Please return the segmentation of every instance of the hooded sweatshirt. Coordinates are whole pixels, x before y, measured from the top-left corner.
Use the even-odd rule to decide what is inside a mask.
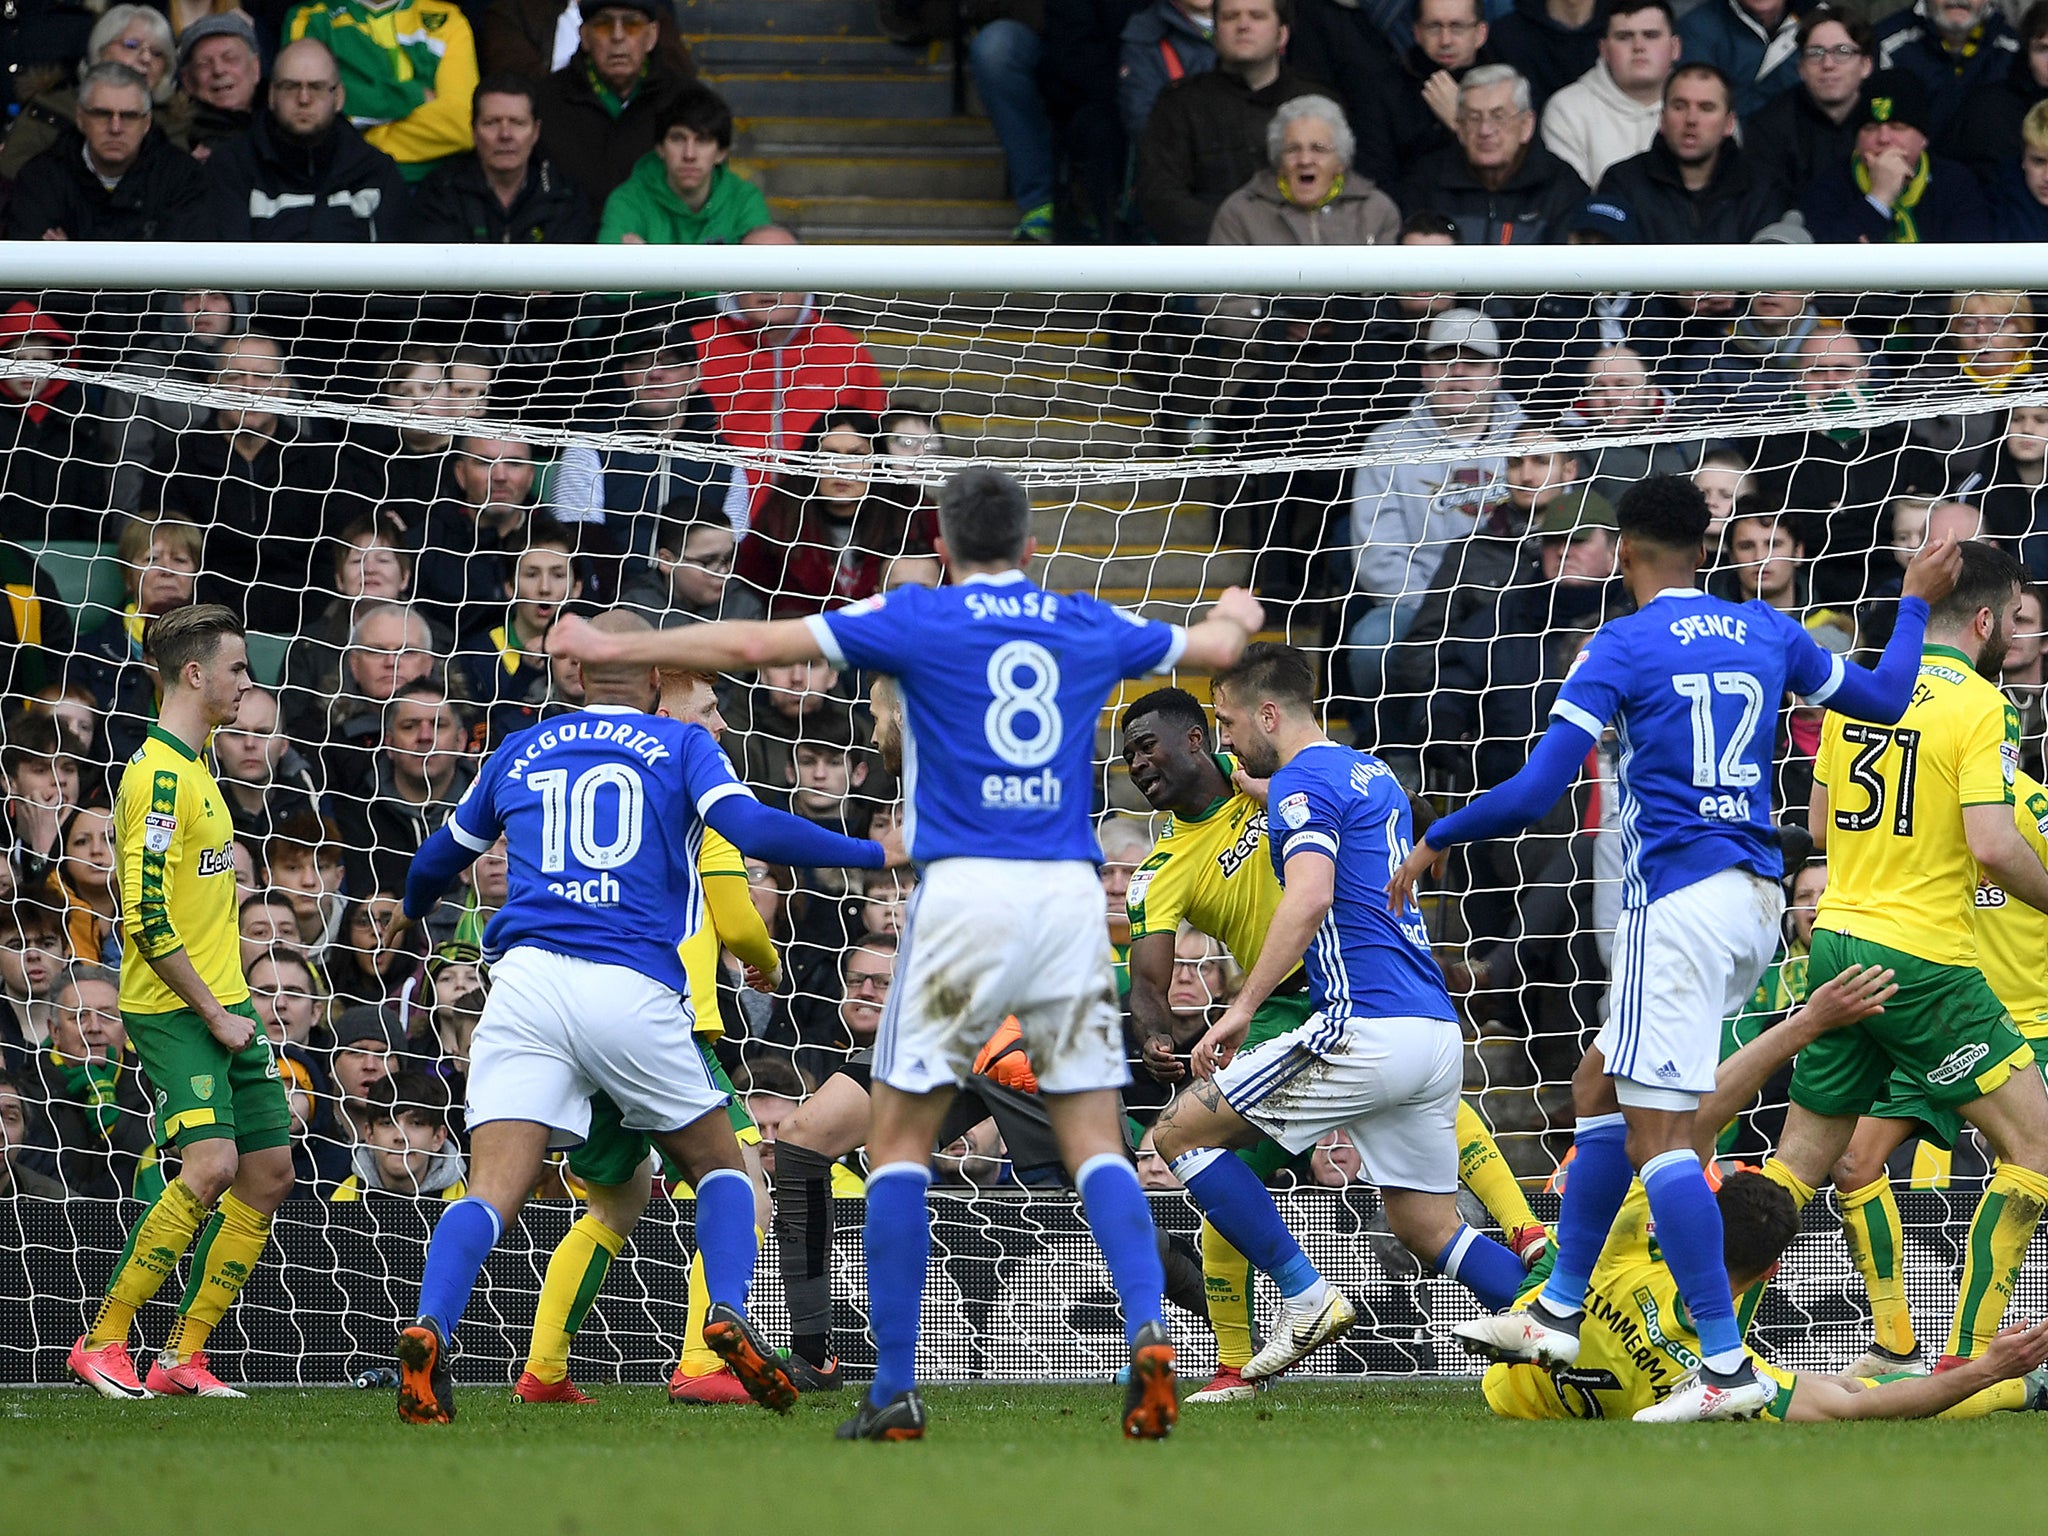
[[[1656,136],[1662,112],[1661,99],[1640,104],[1621,90],[1603,61],[1553,97],[1542,115],[1541,135],[1543,144],[1577,172],[1588,187],[1597,187],[1603,173],[1611,165],[1646,151]]]
[[[1481,517],[1507,497],[1505,452],[1525,413],[1509,394],[1497,391],[1478,429],[1454,436],[1435,419],[1426,393],[1405,416],[1376,430],[1368,440],[1368,451],[1388,461],[1360,466],[1354,477],[1350,541],[1358,550],[1354,584],[1360,592],[1385,603],[1405,596],[1419,600],[1429,586],[1450,544],[1471,534]]]
[[[451,1137],[440,1152],[433,1154],[417,1189],[409,1188],[395,1189],[383,1179],[375,1148],[361,1143],[353,1149],[350,1176],[336,1188],[330,1199],[335,1202],[358,1201],[366,1190],[424,1196],[437,1196],[446,1202],[461,1198],[466,1188],[462,1155]]]
[[[717,316],[698,325],[692,334],[700,350],[700,386],[716,408],[721,437],[736,447],[779,450],[794,449],[822,415],[835,408],[883,414],[889,401],[877,366],[864,344],[849,329],[823,319],[812,295],[806,295],[795,323],[771,342],[760,327],[742,323],[727,298]]]
[[[765,197],[753,183],[737,175],[724,163],[714,167],[708,198],[700,209],[692,211],[669,186],[666,169],[658,151],[649,151],[636,162],[630,176],[605,201],[599,243],[622,243],[629,233],[652,245],[737,244],[747,232],[772,222]]]

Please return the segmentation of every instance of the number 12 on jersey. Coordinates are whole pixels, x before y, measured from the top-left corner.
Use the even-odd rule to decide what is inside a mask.
[[[1722,792],[1701,797],[1700,815],[1735,820],[1748,820],[1750,809],[1746,792],[1762,781],[1762,769],[1747,756],[1765,705],[1763,685],[1753,674],[1737,671],[1677,674],[1671,678],[1672,688],[1690,705],[1694,788]],[[1716,694],[1741,700],[1740,713],[1724,743],[1720,740],[1713,711]]]

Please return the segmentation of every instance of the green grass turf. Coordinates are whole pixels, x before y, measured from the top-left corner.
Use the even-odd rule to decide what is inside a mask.
[[[496,1536],[629,1532],[1027,1533],[1256,1532],[1263,1536],[1409,1531],[1520,1536],[1538,1532],[1824,1532],[2004,1530],[2024,1525],[2045,1424],[2031,1413],[1958,1424],[1728,1425],[1652,1431],[1625,1424],[1520,1424],[1492,1420],[1471,1385],[1373,1384],[1292,1384],[1253,1404],[1190,1408],[1168,1444],[1127,1444],[1117,1438],[1111,1387],[985,1387],[933,1389],[931,1438],[918,1445],[837,1444],[830,1436],[847,1399],[809,1398],[781,1421],[756,1408],[671,1408],[657,1388],[601,1388],[594,1408],[513,1408],[502,1391],[465,1388],[455,1426],[417,1429],[395,1422],[391,1392],[261,1389],[247,1402],[106,1403],[72,1390],[0,1391],[0,1531],[199,1533],[491,1533]]]

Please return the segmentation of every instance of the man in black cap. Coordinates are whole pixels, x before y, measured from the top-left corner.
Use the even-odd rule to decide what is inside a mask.
[[[1858,108],[1855,147],[1850,157],[1821,172],[1800,201],[1809,232],[1818,243],[1906,243],[1989,240],[1992,231],[1978,182],[1964,165],[1928,153],[1933,123],[1929,93],[1915,76],[1897,69],[1878,71],[1865,83]]]
[[[189,146],[195,158],[204,160],[212,145],[250,127],[263,71],[260,50],[254,24],[246,13],[237,10],[206,16],[189,26],[178,41],[179,79],[194,106]]]
[[[656,52],[664,0],[598,0],[582,8],[578,49],[566,65],[541,82],[537,110],[541,125],[540,149],[582,190],[593,208],[601,208],[606,197],[625,179],[638,159],[654,147],[656,119],[689,81]]]

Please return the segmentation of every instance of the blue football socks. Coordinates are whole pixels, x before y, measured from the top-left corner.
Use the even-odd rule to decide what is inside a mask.
[[[438,1222],[430,1240],[421,1287],[419,1315],[437,1322],[444,1340],[453,1340],[482,1266],[501,1235],[503,1223],[496,1209],[483,1200],[468,1196],[450,1204]]]
[[[1257,1269],[1272,1277],[1284,1297],[1294,1298],[1314,1289],[1322,1280],[1281,1217],[1271,1195],[1256,1173],[1238,1158],[1217,1148],[1199,1148],[1179,1155],[1171,1165],[1220,1234]]]
[[[757,1259],[753,1186],[746,1172],[729,1168],[710,1171],[696,1185],[696,1244],[704,1262],[704,1276],[710,1302],[745,1310]]]
[[[1554,1266],[1540,1296],[1546,1309],[1563,1318],[1581,1310],[1590,1277],[1635,1175],[1627,1153],[1627,1127],[1623,1116],[1618,1113],[1579,1119],[1560,1214]]]
[[[867,1182],[864,1239],[869,1289],[870,1326],[877,1350],[876,1373],[868,1395],[871,1403],[880,1407],[915,1385],[915,1355],[920,1311],[930,1251],[930,1227],[926,1196],[931,1178],[929,1169],[916,1163],[891,1163],[873,1172]]]
[[[1641,1171],[1660,1248],[1690,1314],[1700,1342],[1702,1362],[1711,1370],[1725,1373],[1740,1369],[1745,1357],[1724,1256],[1724,1230],[1717,1199],[1707,1183],[1698,1155],[1691,1149],[1675,1149],[1650,1160]]]
[[[1466,1286],[1489,1311],[1502,1311],[1510,1307],[1528,1276],[1520,1260],[1503,1245],[1462,1223],[1457,1233],[1433,1261],[1438,1272]]]

